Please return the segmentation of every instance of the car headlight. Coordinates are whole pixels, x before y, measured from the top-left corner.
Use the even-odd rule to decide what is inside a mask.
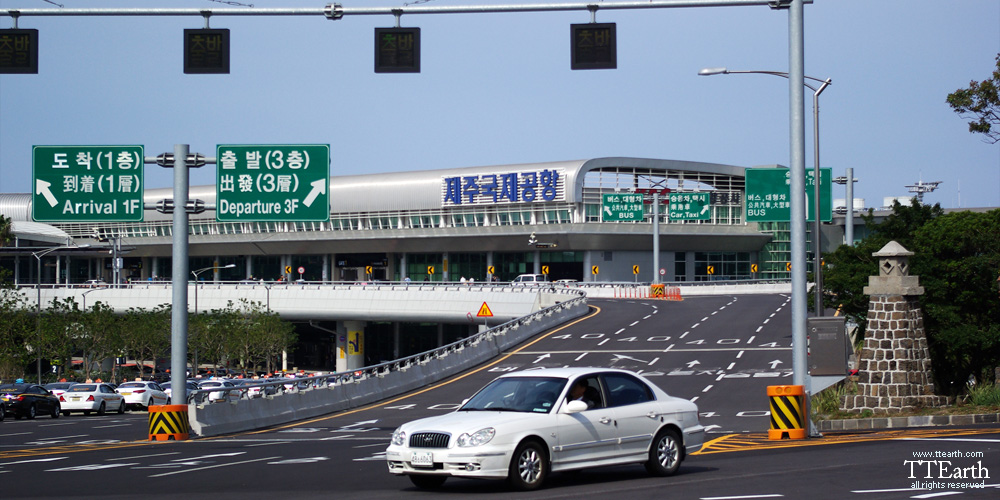
[[[397,429],[392,433],[391,443],[396,446],[403,446],[406,441],[406,432]]]
[[[464,433],[459,436],[457,440],[458,447],[471,447],[484,445],[490,441],[495,436],[495,429],[491,427],[481,429],[473,433]]]

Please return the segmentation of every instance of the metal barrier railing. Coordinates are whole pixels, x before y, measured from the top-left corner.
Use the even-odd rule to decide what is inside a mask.
[[[370,366],[345,371],[313,376],[277,379],[259,383],[242,384],[232,387],[224,387],[200,389],[188,397],[200,402],[211,401],[210,393],[226,391],[234,392],[239,391],[239,399],[250,399],[249,393],[252,388],[261,388],[262,397],[280,396],[287,392],[296,392],[321,388],[328,388],[358,381],[366,378],[381,376],[394,371],[401,371],[410,366],[424,363],[432,359],[444,357],[451,353],[503,334],[508,330],[561,310],[587,303],[587,296],[581,291],[571,292],[574,297],[520,318],[515,319],[443,346],[406,357]],[[219,401],[230,401],[229,397],[215,399]],[[266,394],[269,387],[273,387],[272,394]]]

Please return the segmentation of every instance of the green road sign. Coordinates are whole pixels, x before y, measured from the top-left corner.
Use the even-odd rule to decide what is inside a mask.
[[[668,194],[669,206],[668,211],[670,220],[706,220],[710,219],[710,194],[706,192],[704,193],[676,193],[672,192]]]
[[[330,145],[217,145],[216,219],[222,222],[276,221],[282,222],[299,221],[329,221],[329,197]]]
[[[782,168],[754,168],[745,170],[746,190],[746,221],[751,222],[790,222],[790,170]],[[832,221],[831,178],[831,168],[821,168],[820,199],[820,212],[822,221]],[[812,169],[807,169],[805,182],[807,211],[807,221],[814,221],[813,195],[814,191],[814,173]]]
[[[50,222],[135,222],[143,220],[143,171],[144,157],[143,146],[130,145],[126,146],[34,146],[32,157],[33,176],[32,199],[32,217],[35,221]]]
[[[607,222],[630,221],[643,221],[643,195],[638,193],[612,193],[612,194],[602,194],[602,221]]]

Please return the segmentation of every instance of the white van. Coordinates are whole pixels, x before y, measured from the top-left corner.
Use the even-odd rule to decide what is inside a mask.
[[[544,283],[548,283],[548,279],[546,275],[542,274],[523,274],[518,276],[510,282],[514,285],[525,286],[535,284]]]

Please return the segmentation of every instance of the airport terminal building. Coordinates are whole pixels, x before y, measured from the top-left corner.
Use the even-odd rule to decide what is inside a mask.
[[[745,167],[685,161],[616,157],[584,160],[330,177],[330,220],[317,222],[218,222],[214,211],[189,215],[190,270],[227,266],[198,276],[203,280],[239,281],[244,279],[326,281],[457,281],[465,279],[508,281],[524,273],[547,274],[550,280],[625,282],[684,282],[735,279],[789,279],[790,244],[788,222],[746,222]],[[40,263],[43,283],[82,283],[94,278],[113,282],[117,256],[121,282],[171,276],[172,216],[147,209],[141,222],[81,222],[44,224],[32,222],[31,194],[0,194],[0,213],[14,220],[14,240],[0,256],[0,265],[10,270],[16,283],[35,284]],[[825,252],[843,243],[843,217],[823,227]],[[216,186],[193,186],[188,197],[216,205]],[[173,196],[171,188],[145,189],[143,198],[147,208]],[[654,191],[658,199],[659,268],[654,269]],[[697,213],[684,212],[685,194],[700,193]],[[61,245],[77,245],[41,256],[39,250]]]

